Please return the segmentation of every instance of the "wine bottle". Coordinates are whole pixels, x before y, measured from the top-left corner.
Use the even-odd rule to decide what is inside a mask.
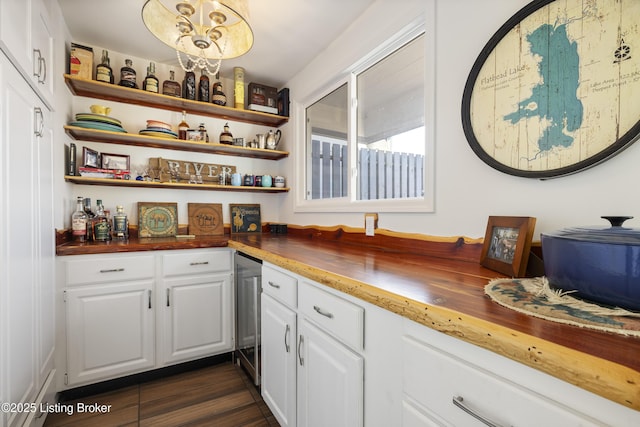
[[[147,75],[144,80],[143,85],[143,90],[155,93],[158,93],[159,89],[159,81],[155,75],[155,64],[151,61],[147,71]]]
[[[125,65],[121,69],[121,79],[118,85],[131,88],[138,88],[136,81],[136,71],[132,67],[132,59],[125,59]]]
[[[101,63],[96,66],[96,80],[107,83],[114,84],[114,78],[112,70],[110,66],[110,61],[107,50],[102,50],[102,56]]]
[[[88,217],[84,210],[83,205],[83,197],[77,196],[76,209],[72,214],[71,220],[72,226],[72,236],[74,241],[79,242],[87,242],[87,223]]]
[[[175,79],[175,73],[172,69],[170,72],[170,79],[163,82],[163,86],[162,93],[165,95],[177,97],[181,97],[181,88],[180,84]]]

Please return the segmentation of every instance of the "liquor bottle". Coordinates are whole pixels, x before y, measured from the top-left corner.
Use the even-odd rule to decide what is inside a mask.
[[[206,69],[202,69],[201,74],[198,85],[198,101],[209,102],[210,98],[210,93],[209,89],[210,85],[210,81],[206,71]]]
[[[72,214],[71,220],[72,226],[72,236],[74,241],[79,242],[87,242],[87,223],[88,217],[84,210],[83,205],[83,197],[77,196],[76,209]]]
[[[143,85],[143,90],[155,93],[158,93],[159,89],[159,81],[155,75],[155,64],[151,61],[147,71],[147,75],[144,80]]]
[[[163,86],[162,93],[165,95],[177,97],[181,97],[181,87],[179,83],[175,79],[175,73],[172,69],[170,72],[170,79],[163,82]]]
[[[212,103],[218,105],[225,106],[227,101],[225,93],[222,90],[222,84],[219,79],[219,72],[216,76],[216,81],[213,86],[212,91]]]
[[[189,126],[187,122],[186,121],[186,111],[183,110],[182,115],[182,121],[179,123],[178,128],[178,135],[179,139],[184,140],[188,139],[187,138],[187,132],[189,128]]]
[[[219,140],[220,144],[225,144],[232,145],[233,141],[233,137],[229,130],[229,127],[227,122],[224,126],[223,131],[220,135]]]
[[[234,107],[240,109],[244,109],[244,75],[245,73],[243,67],[234,67]]]
[[[121,240],[127,240],[129,236],[128,225],[128,219],[126,214],[124,211],[123,206],[119,205],[116,208],[116,212],[113,218],[113,235],[114,239]]]
[[[102,200],[98,199],[97,202],[96,215],[93,227],[94,233],[94,240],[99,241],[106,241],[111,240],[111,234],[110,225],[102,204]]]
[[[93,241],[93,228],[94,222],[96,215],[92,210],[91,203],[91,198],[84,198],[84,211],[87,215],[87,230],[86,237],[87,241]]]
[[[131,88],[138,88],[136,81],[136,71],[132,67],[132,59],[125,59],[125,65],[121,69],[121,79],[119,85]]]
[[[101,63],[96,66],[96,80],[103,82],[114,84],[114,78],[108,55],[108,51],[103,49]]]
[[[209,137],[205,127],[204,123],[200,123],[198,130],[200,135],[200,141],[205,142],[209,142]]]
[[[183,98],[191,100],[196,100],[196,83],[195,74],[192,70],[185,73],[183,85]],[[187,67],[190,68],[194,65],[191,61],[188,61]]]

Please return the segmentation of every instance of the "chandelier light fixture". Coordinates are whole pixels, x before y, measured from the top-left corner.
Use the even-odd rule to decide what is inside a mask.
[[[247,0],[185,0],[181,1],[161,0],[147,0],[142,9],[142,19],[149,31],[165,44],[175,49],[180,66],[188,72],[197,68],[204,69],[211,75],[215,75],[219,70],[222,59],[228,59],[240,56],[249,51],[253,44],[253,33],[247,20],[248,14]]]

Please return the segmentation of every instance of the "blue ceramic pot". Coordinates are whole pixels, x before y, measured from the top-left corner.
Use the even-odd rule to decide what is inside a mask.
[[[594,227],[570,228],[548,233],[541,233],[541,240],[545,274],[552,286],[560,289],[577,291],[574,295],[599,303],[640,311],[640,230],[631,228],[622,227],[622,222],[633,217],[602,217],[613,221],[611,227]]]

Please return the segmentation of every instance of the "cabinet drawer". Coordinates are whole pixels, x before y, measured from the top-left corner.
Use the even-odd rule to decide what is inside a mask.
[[[297,278],[293,276],[263,264],[262,273],[262,286],[263,292],[275,298],[286,305],[292,308],[297,308]]]
[[[99,256],[66,261],[66,268],[67,278],[66,285],[73,285],[109,282],[117,282],[125,280],[132,280],[152,278],[155,274],[154,259],[153,255],[145,255],[143,256],[131,255],[126,256],[108,257]]]
[[[364,309],[346,300],[325,291],[305,281],[299,289],[299,311],[315,323],[324,329],[336,338],[355,350],[358,351],[363,351],[364,315]]]
[[[226,249],[220,250],[196,251],[177,251],[180,253],[171,253],[162,255],[162,273],[164,277],[181,275],[231,271],[232,266],[231,255],[231,251]]]
[[[413,401],[431,418],[441,420],[446,424],[458,426],[467,425],[485,425],[456,404],[463,405],[471,412],[501,426],[596,426],[598,422],[567,407],[561,405],[541,395],[501,377],[409,336],[404,336],[403,341],[403,387],[405,398],[405,405]]]

